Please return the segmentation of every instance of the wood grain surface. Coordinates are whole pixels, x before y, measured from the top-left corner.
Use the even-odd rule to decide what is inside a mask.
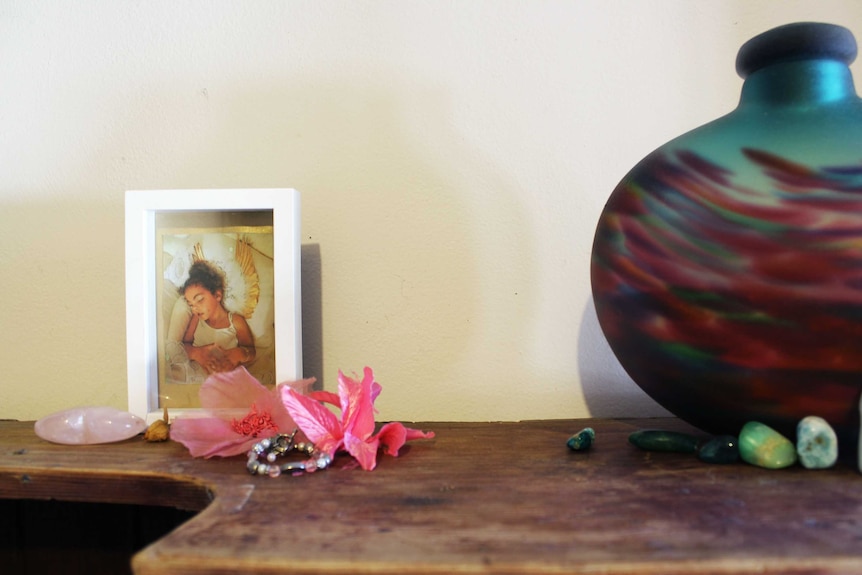
[[[350,465],[350,457],[338,456],[332,468],[310,475],[272,479],[247,475],[244,458],[195,460],[177,443],[148,444],[137,438],[110,445],[70,447],[48,443],[34,436],[31,423],[0,422],[0,498],[151,504],[201,511],[198,515],[134,556],[133,567],[137,574],[250,573],[345,574],[447,574],[470,573],[509,574],[588,573],[619,574],[862,573],[862,478],[851,459],[830,470],[765,470],[743,464],[709,465],[691,455],[643,452],[627,444],[628,433],[645,428],[692,430],[676,419],[653,420],[584,420],[505,423],[431,423],[410,425],[436,432],[436,439],[409,442],[398,459],[381,454],[376,471],[366,472]],[[565,447],[568,436],[589,425],[596,430],[596,443],[588,452],[572,452]]]

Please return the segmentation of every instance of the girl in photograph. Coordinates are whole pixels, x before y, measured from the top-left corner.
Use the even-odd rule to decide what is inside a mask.
[[[231,371],[241,365],[246,365],[255,359],[256,353],[253,335],[244,315],[226,310],[223,301],[225,290],[225,276],[216,266],[205,260],[193,262],[189,271],[189,276],[179,290],[192,312],[182,338],[183,347],[189,359],[197,363],[209,373],[224,372]]]

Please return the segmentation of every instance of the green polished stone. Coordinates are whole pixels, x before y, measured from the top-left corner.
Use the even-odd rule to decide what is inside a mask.
[[[588,427],[571,436],[567,442],[567,446],[574,451],[584,451],[590,449],[595,439],[595,432],[592,428]]]
[[[640,430],[629,435],[629,442],[642,450],[653,451],[689,453],[696,453],[699,441],[694,435],[679,432],[659,430]]]
[[[739,458],[739,452],[738,441],[736,437],[728,435],[720,435],[712,438],[702,444],[698,450],[698,458],[707,463],[712,463],[723,464],[736,462]]]
[[[797,439],[796,448],[800,463],[807,469],[822,469],[831,467],[836,463],[838,456],[838,442],[836,434],[832,428],[823,418],[816,416],[809,416],[802,419],[797,426]]]
[[[740,456],[745,462],[757,466],[770,469],[779,469],[793,465],[797,460],[796,448],[791,441],[772,428],[759,422],[748,422],[742,428],[739,435],[739,448]]]

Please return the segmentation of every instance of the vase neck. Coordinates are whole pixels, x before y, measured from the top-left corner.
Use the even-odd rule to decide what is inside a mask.
[[[775,63],[764,67],[747,77],[742,88],[741,105],[757,104],[775,106],[801,106],[825,104],[857,98],[852,75],[848,67],[844,62],[828,59],[817,59]]]

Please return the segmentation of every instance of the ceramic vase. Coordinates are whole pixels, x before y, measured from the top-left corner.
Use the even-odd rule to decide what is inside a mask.
[[[857,56],[853,33],[838,25],[803,22],[772,29],[744,43],[737,56],[737,71],[744,79],[739,105],[731,113],[670,141],[647,156],[626,175],[609,198],[598,223],[592,251],[591,283],[599,324],[623,368],[645,392],[674,414],[708,432],[736,434],[744,423],[755,419],[791,436],[799,419],[809,415],[823,416],[845,440],[857,436],[859,395],[862,388],[862,108],[848,64]]]

